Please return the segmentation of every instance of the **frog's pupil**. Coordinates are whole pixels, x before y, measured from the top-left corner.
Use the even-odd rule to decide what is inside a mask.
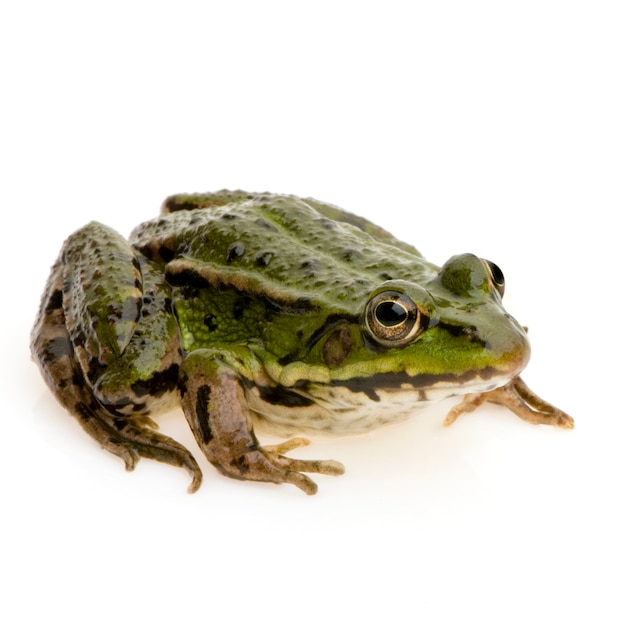
[[[494,263],[490,261],[487,261],[494,281],[497,285],[503,285],[505,280],[504,275],[501,269]]]
[[[395,326],[405,321],[408,316],[407,310],[399,303],[391,301],[387,301],[379,304],[376,308],[376,318],[381,325],[388,327]]]

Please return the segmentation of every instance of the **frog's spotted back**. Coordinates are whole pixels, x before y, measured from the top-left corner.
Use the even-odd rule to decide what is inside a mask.
[[[163,219],[142,224],[131,234],[131,243],[148,257],[165,262],[178,259],[167,269],[174,274],[195,272],[211,284],[222,281],[240,288],[254,283],[257,291],[265,290],[271,299],[281,302],[309,299],[328,305],[342,306],[347,313],[355,314],[364,296],[385,280],[407,280],[422,282],[426,276],[435,274],[438,268],[424,260],[416,250],[367,220],[350,214],[336,207],[313,200],[305,200],[291,196],[259,195],[225,191],[214,194],[182,195],[172,197],[163,204],[170,215]],[[193,264],[185,262],[193,258]]]

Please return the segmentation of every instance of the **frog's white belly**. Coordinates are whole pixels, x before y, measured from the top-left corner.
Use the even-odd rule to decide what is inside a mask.
[[[442,381],[428,388],[417,388],[407,384],[398,388],[355,391],[340,385],[309,385],[306,392],[298,392],[311,400],[310,406],[289,406],[276,401],[269,402],[263,399],[257,388],[248,389],[247,397],[250,409],[272,430],[283,435],[289,435],[299,432],[320,432],[328,434],[344,434],[364,432],[388,423],[406,419],[428,404],[453,396],[490,391],[506,383],[508,379],[493,379],[485,380],[477,376],[475,380],[464,381],[462,385],[454,381]]]

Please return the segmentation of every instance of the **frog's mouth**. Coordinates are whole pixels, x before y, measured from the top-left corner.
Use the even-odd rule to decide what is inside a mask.
[[[301,382],[290,388],[250,386],[247,390],[248,402],[254,413],[284,434],[291,434],[301,430],[341,434],[363,432],[384,424],[409,418],[426,405],[452,396],[488,392],[504,385],[511,379],[511,373],[491,368],[469,372],[459,376],[424,374],[410,376],[405,373],[379,373],[371,376],[327,383]]]
[[[485,368],[477,371],[469,371],[461,375],[451,374],[423,374],[411,375],[404,373],[379,373],[366,377],[332,382],[327,385],[336,389],[342,388],[353,394],[363,394],[374,402],[379,402],[382,395],[411,392],[416,395],[418,401],[436,401],[454,395],[459,395],[469,393],[480,393],[492,390],[506,384],[512,377],[512,373],[494,368]]]

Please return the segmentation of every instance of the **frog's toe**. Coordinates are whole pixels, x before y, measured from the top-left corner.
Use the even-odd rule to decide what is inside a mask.
[[[576,426],[573,418],[567,414],[559,410],[559,414],[556,416],[554,424],[556,426],[567,429],[572,429]]]
[[[300,447],[307,446],[310,444],[310,440],[303,437],[295,437],[278,444],[267,445],[263,447],[265,451],[274,454],[279,454],[281,455],[285,453]]]
[[[140,456],[183,468],[187,470],[193,479],[188,487],[188,493],[195,493],[202,483],[202,473],[195,459],[186,448],[171,438],[145,427],[138,427],[133,424],[129,424],[128,429],[125,435],[127,445]]]
[[[342,475],[345,471],[343,464],[333,460],[300,460],[288,458],[283,456],[278,455],[274,458],[282,465],[293,471],[299,472],[316,473],[330,475]]]
[[[297,472],[288,472],[285,477],[285,482],[289,483],[294,485],[300,489],[308,495],[314,495],[318,492],[318,487],[316,483],[308,477],[304,475]]]
[[[518,375],[505,386],[483,394],[487,401],[505,406],[523,420],[533,424],[544,424],[569,429],[574,429],[574,419],[566,413],[542,399],[529,388]]]
[[[148,417],[129,418],[113,417],[103,410],[82,404],[76,408],[82,426],[102,447],[123,460],[127,471],[133,471],[141,457],[152,459],[186,469],[193,479],[188,488],[190,494],[198,490],[202,480],[202,473],[195,459],[185,447],[168,437],[157,432],[151,427],[156,425]]]
[[[273,451],[276,446],[268,446],[268,448],[256,447],[226,463],[213,463],[226,475],[242,480],[248,480],[270,482],[278,484],[285,483],[293,484],[309,495],[314,495],[317,491],[317,484],[304,473],[317,473],[331,475],[341,475],[344,471],[344,465],[332,460],[324,461],[291,459]]]
[[[133,471],[141,457],[137,452],[137,451],[124,445],[112,440],[109,440],[106,445],[102,446],[110,452],[121,458],[124,462],[126,471]]]
[[[341,463],[333,460],[304,460],[294,459],[286,457],[281,454],[272,452],[271,449],[263,448],[262,453],[270,462],[273,466],[277,467],[279,474],[283,477],[283,481],[294,485],[302,490],[308,495],[314,495],[317,491],[317,484],[304,473],[314,473],[330,475],[340,475],[344,473],[345,469]],[[290,440],[281,445],[287,446],[298,440]],[[286,449],[291,449],[297,446],[293,446]],[[296,445],[303,445],[299,443]]]

